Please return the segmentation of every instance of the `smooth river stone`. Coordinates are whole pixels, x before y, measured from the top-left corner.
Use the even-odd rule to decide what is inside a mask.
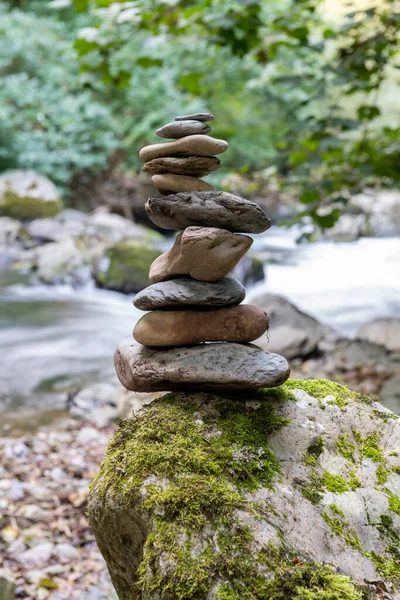
[[[133,337],[140,343],[146,346],[156,347],[161,346],[181,346],[206,342],[216,342],[220,341],[244,343],[253,341],[263,335],[269,326],[269,319],[267,314],[257,306],[247,305],[240,305],[229,307],[205,310],[189,310],[153,311],[146,314],[137,322],[133,331]]]
[[[157,130],[156,132],[159,137],[177,139],[185,136],[197,134],[201,134],[205,135],[211,132],[211,127],[207,123],[197,120],[184,120],[182,121],[175,121],[167,124]]]
[[[244,255],[253,243],[252,238],[242,235],[234,234],[224,229],[196,227],[189,227],[179,233],[172,248],[157,258],[150,267],[149,279],[155,283],[173,278],[182,275],[188,275],[198,280],[208,282],[217,281],[229,273]]]
[[[183,175],[171,174],[152,175],[152,182],[159,192],[166,195],[173,193],[180,192],[209,191],[216,190],[213,186],[206,182],[200,179]]]
[[[172,229],[179,230],[194,225],[209,227],[220,227],[231,231],[251,233],[261,233],[265,231],[271,226],[271,222],[263,210],[255,203],[230,193],[218,191],[197,191],[190,193],[183,193],[171,194],[166,197],[150,197],[145,207],[147,214],[153,223],[165,229]]]
[[[114,356],[115,366],[119,380],[127,389],[139,392],[170,391],[202,391],[231,392],[279,386],[289,378],[290,368],[285,358],[277,354],[265,352],[255,345],[231,343],[213,343],[164,349],[150,348],[137,344],[134,340],[129,339],[120,344]]]
[[[133,301],[134,306],[140,310],[149,311],[159,309],[168,309],[180,307],[182,310],[186,307],[200,306],[221,307],[231,305],[239,304],[245,299],[246,293],[244,286],[234,278],[226,277],[218,281],[210,283],[195,280],[191,278],[179,278],[168,281],[160,282],[147,287],[136,295]]]
[[[157,158],[168,156],[209,156],[221,154],[228,149],[228,142],[205,135],[198,134],[184,137],[173,141],[150,145],[143,148],[139,153],[139,157],[143,162],[147,162]]]
[[[214,115],[210,113],[195,113],[189,115],[179,116],[174,118],[174,121],[181,121],[194,120],[201,121],[205,122],[214,120]]]
[[[221,164],[220,160],[216,157],[209,156],[211,157],[187,157],[185,158],[169,157],[154,159],[144,164],[142,168],[142,171],[152,174],[160,174],[169,173],[199,177],[203,177],[220,168]]]

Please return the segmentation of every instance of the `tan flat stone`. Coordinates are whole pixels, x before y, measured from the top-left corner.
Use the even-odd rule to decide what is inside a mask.
[[[149,347],[168,346],[179,346],[195,344],[203,342],[215,342],[220,341],[244,343],[253,341],[265,333],[269,325],[268,315],[258,307],[250,305],[240,305],[217,309],[195,310],[176,310],[168,311],[158,310],[145,314],[137,323],[133,332],[133,336],[137,342]]]
[[[143,148],[139,153],[139,157],[144,163],[154,159],[168,156],[175,157],[184,156],[188,157],[193,156],[209,156],[221,154],[228,149],[228,142],[205,135],[200,134],[196,135],[192,135],[168,142],[150,145]]]
[[[167,195],[171,193],[182,192],[205,191],[212,191],[216,189],[213,186],[206,182],[195,177],[173,174],[158,174],[151,177],[154,185],[162,194]]]
[[[254,242],[249,236],[234,234],[226,230],[212,227],[193,227],[187,228],[177,236],[173,247],[154,261],[150,268],[150,281],[155,282],[168,280],[180,275],[189,275],[195,279],[209,282],[216,281],[227,275],[235,266]]]

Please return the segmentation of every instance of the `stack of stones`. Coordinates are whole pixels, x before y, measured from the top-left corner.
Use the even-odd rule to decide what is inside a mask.
[[[219,168],[221,161],[214,155],[224,153],[229,146],[226,141],[210,137],[211,128],[208,123],[215,118],[207,112],[179,117],[157,131],[158,136],[174,140],[144,147],[139,155],[144,164],[143,171],[152,174],[152,180],[161,195],[149,198],[145,208],[149,217],[160,228],[179,231],[173,247],[154,261],[150,269],[150,280],[154,283],[135,296],[134,305],[147,313],[136,324],[132,339],[122,343],[115,354],[116,369],[120,380],[127,389],[141,392],[179,390],[235,391],[277,386],[283,383],[289,375],[289,366],[282,356],[266,352],[250,343],[267,332],[269,321],[267,314],[256,306],[241,304],[245,297],[245,288],[236,280],[227,276],[254,242],[246,233],[255,234],[263,232],[270,227],[270,220],[261,208],[253,202],[226,192],[218,191],[200,178]]]

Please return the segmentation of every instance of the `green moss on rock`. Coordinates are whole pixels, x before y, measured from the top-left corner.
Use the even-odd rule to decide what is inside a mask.
[[[153,261],[159,256],[161,252],[155,248],[143,242],[131,241],[122,241],[107,248],[104,255],[108,263],[105,270],[97,270],[95,277],[97,284],[102,287],[127,293],[134,293],[143,289],[151,283],[148,276],[150,267]]]
[[[0,212],[1,214],[21,221],[52,217],[62,210],[63,206],[61,199],[57,199],[44,201],[39,198],[29,196],[23,197],[19,196],[10,190],[6,190],[0,203]]]

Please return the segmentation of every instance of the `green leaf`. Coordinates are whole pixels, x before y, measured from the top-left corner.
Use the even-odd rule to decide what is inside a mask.
[[[289,155],[289,161],[292,166],[295,167],[303,163],[307,160],[308,154],[305,152],[300,150],[294,152]]]
[[[184,88],[191,93],[195,95],[200,93],[201,91],[200,79],[204,76],[200,73],[191,73],[189,74],[183,75],[179,78],[178,83],[180,86]]]
[[[310,204],[308,203],[318,202],[320,199],[320,194],[318,190],[314,189],[313,190],[309,189],[311,190],[304,190],[301,194],[299,198],[299,201],[304,204]]]
[[[156,59],[156,58],[141,56],[143,57],[139,57],[136,61],[136,65],[137,64],[143,68],[147,69],[151,67],[160,67],[163,65],[163,61],[160,59]]]
[[[78,38],[75,40],[74,47],[80,56],[83,56],[88,54],[99,48],[99,46],[96,42],[85,40],[87,39],[82,38]]]
[[[359,119],[362,120],[370,121],[372,120],[381,114],[381,112],[379,108],[375,105],[362,105],[360,106],[359,106],[357,111]]]

